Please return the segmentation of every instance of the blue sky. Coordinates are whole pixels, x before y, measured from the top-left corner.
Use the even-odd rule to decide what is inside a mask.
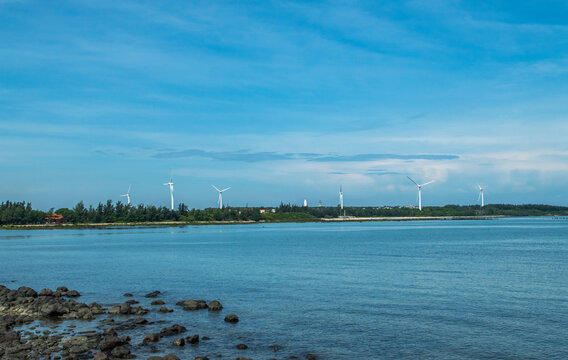
[[[545,203],[568,206],[568,3],[564,1],[194,1],[0,1],[0,200],[25,200],[42,209],[69,207],[83,199],[88,205],[120,197],[132,183],[132,202],[167,206],[170,197],[164,184],[173,175],[176,201],[198,208],[216,206],[217,194],[210,186],[233,187],[224,194],[224,203],[236,206],[310,202],[337,205],[339,184],[343,184],[345,205],[407,205],[416,203],[416,191],[407,174],[420,182],[437,181],[423,190],[423,205],[468,204],[477,203],[477,184],[485,185],[487,203]]]

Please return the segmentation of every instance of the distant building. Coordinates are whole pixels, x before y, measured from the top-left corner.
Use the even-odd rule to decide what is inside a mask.
[[[45,217],[46,222],[49,223],[54,223],[58,224],[63,223],[63,216],[59,214],[55,213],[54,213]]]
[[[264,214],[266,211],[266,209],[262,208],[259,210],[260,214]]]

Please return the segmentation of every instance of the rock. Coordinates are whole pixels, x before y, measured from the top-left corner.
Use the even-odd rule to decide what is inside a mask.
[[[54,296],[54,292],[50,289],[42,289],[39,294],[39,296]]]
[[[162,300],[158,299],[157,300],[153,300],[151,303],[151,305],[163,305],[166,303]]]
[[[131,297],[134,295],[130,293],[126,293],[122,295],[125,297]]]
[[[175,324],[169,327],[165,328],[163,328],[160,332],[160,336],[169,336],[182,333],[186,331],[186,328],[178,324]]]
[[[149,334],[144,337],[143,342],[144,344],[149,343],[154,343],[159,341],[160,337],[160,335],[158,334]]]
[[[100,352],[96,354],[95,353],[94,360],[107,360],[109,359],[108,355],[102,352]]]
[[[143,315],[150,311],[139,306],[133,307],[128,303],[127,302],[120,305],[116,305],[111,307],[109,310],[109,314],[114,315],[118,314],[125,315]]]
[[[187,343],[191,344],[195,344],[199,343],[199,336],[198,334],[194,334],[194,335],[186,337],[186,339]]]
[[[228,314],[224,319],[225,322],[233,323],[237,323],[239,320],[238,316],[235,314]]]
[[[39,295],[37,293],[34,289],[27,287],[20,287],[17,291],[18,296],[21,297],[31,297],[35,298]]]
[[[201,338],[204,340],[209,340],[212,338],[205,336]]]
[[[169,354],[165,356],[161,359],[166,360],[181,360],[176,355],[172,354]]]
[[[178,338],[173,341],[173,345],[176,346],[184,346],[185,344],[185,340],[182,338]]]
[[[145,324],[149,321],[144,318],[136,318],[131,320],[134,324],[139,325]]]
[[[309,360],[316,360],[316,356],[310,353],[307,353],[305,356],[306,359]]]
[[[125,346],[117,346],[119,347],[115,347],[111,352],[111,356],[114,358],[127,358],[130,354],[130,350]]]
[[[146,298],[153,298],[157,297],[160,293],[160,291],[156,291],[158,290],[151,292],[145,295]]]
[[[161,307],[158,311],[164,313],[174,312],[173,311],[173,309],[169,309],[165,307]]]
[[[192,311],[197,310],[206,309],[207,305],[205,301],[203,300],[196,300],[188,299],[190,300],[181,301],[175,304],[185,307],[184,308],[184,310]]]
[[[254,360],[250,358],[238,357],[237,360]]]
[[[236,348],[240,350],[244,350],[249,348],[248,347],[246,344],[240,344],[236,345]]]
[[[69,291],[67,287],[63,286],[58,287],[56,290],[58,291],[56,292],[63,293],[67,293],[65,292]]]
[[[148,360],[163,360],[163,358],[159,356],[151,356],[146,359]]]
[[[73,298],[81,296],[79,292],[75,290],[72,290],[65,293],[67,294],[65,296]]]
[[[110,351],[116,347],[125,344],[125,340],[124,342],[121,338],[120,340],[116,335],[107,335],[109,336],[105,336],[101,342],[99,347],[101,351]]]
[[[209,311],[219,311],[223,309],[223,308],[222,304],[218,301],[216,300],[212,300],[207,306]]]
[[[274,352],[278,352],[281,348],[282,347],[278,345],[275,345],[271,346],[274,351]]]
[[[138,304],[140,302],[138,301],[133,299],[131,300],[127,300],[125,303],[132,305],[134,304]]]
[[[194,360],[208,360],[210,359],[206,356],[198,356],[200,357],[195,357]]]

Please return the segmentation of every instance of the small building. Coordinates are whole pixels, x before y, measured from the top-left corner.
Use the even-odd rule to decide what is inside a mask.
[[[63,223],[63,216],[59,214],[55,213],[51,214],[50,214],[45,217],[46,222],[52,224],[50,223],[54,223],[58,224]]]
[[[266,209],[262,208],[259,210],[260,214],[262,214],[266,213]]]

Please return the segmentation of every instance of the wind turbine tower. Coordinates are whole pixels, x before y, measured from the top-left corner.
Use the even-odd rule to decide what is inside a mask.
[[[213,184],[212,186],[215,190],[219,192],[218,202],[219,206],[219,209],[221,209],[223,208],[222,195],[223,192],[229,190],[231,187],[226,188],[222,190],[220,190],[216,187]]]
[[[172,179],[170,176],[170,179],[168,183],[165,183],[162,185],[167,186],[169,185],[171,201],[171,210],[174,210],[174,182],[173,184]]]
[[[407,176],[409,180],[410,180],[417,186],[418,190],[418,197],[419,211],[423,210],[422,209],[421,198],[421,188],[425,186],[434,182],[434,180],[428,182],[423,184],[419,184],[411,178]]]
[[[340,185],[339,197],[340,203],[340,208],[342,212],[343,210],[343,198],[342,185]]]
[[[126,194],[119,195],[122,197],[126,197],[127,199],[127,204],[130,205],[130,192],[131,186],[130,184],[127,192]]]
[[[478,186],[479,189],[480,193],[479,191],[478,201],[481,200],[481,207],[484,207],[484,188],[479,185]]]

